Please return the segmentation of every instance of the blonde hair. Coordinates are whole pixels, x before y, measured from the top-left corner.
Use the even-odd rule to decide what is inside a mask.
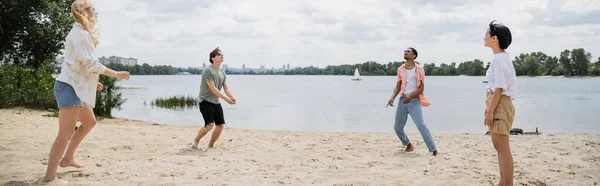
[[[87,10],[92,6],[92,4],[91,0],[75,0],[72,4],[71,9],[73,18],[79,23],[83,25],[84,29],[89,33],[94,43],[94,47],[98,45],[99,41],[97,36],[93,36],[98,32],[95,28],[96,21],[94,17],[93,19],[95,20],[90,20],[88,19],[89,15]]]

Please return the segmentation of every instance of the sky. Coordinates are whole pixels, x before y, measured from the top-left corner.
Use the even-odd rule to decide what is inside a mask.
[[[116,56],[137,58],[139,64],[146,63],[153,65],[170,65],[178,67],[198,67],[207,62],[211,50],[218,47],[223,51],[225,62],[230,67],[241,68],[242,64],[254,69],[262,66],[280,68],[285,64],[295,67],[353,64],[374,61],[381,63],[393,61],[403,61],[403,50],[411,46],[419,51],[418,62],[436,64],[468,61],[476,59],[490,62],[492,55],[491,49],[484,47],[484,36],[490,22],[495,19],[509,27],[513,36],[513,42],[507,51],[514,56],[521,54],[540,51],[552,56],[557,56],[565,49],[583,48],[593,55],[593,63],[600,55],[600,1],[596,0],[382,0],[303,0],[165,0],[94,0],[99,21],[100,43],[97,48],[98,56]]]

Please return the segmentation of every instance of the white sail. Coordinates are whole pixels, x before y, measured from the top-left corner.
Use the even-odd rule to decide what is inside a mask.
[[[355,67],[354,78],[355,79],[360,79],[360,74],[357,67],[356,69]]]

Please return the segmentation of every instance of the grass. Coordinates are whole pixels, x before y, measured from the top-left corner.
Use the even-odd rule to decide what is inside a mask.
[[[177,95],[179,96],[166,97],[168,98],[161,97],[157,98],[150,103],[151,106],[155,106],[163,108],[177,109],[182,108],[189,108],[197,106],[199,102],[198,98],[193,97],[189,96],[185,96]]]
[[[58,117],[58,114],[59,110],[57,109],[56,110],[52,110],[49,112],[52,112],[48,114],[44,114],[43,116],[50,117]]]

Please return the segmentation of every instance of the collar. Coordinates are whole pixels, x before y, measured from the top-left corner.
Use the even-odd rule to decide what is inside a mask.
[[[73,27],[77,27],[84,28],[82,24],[78,22],[75,22],[73,25]]]

